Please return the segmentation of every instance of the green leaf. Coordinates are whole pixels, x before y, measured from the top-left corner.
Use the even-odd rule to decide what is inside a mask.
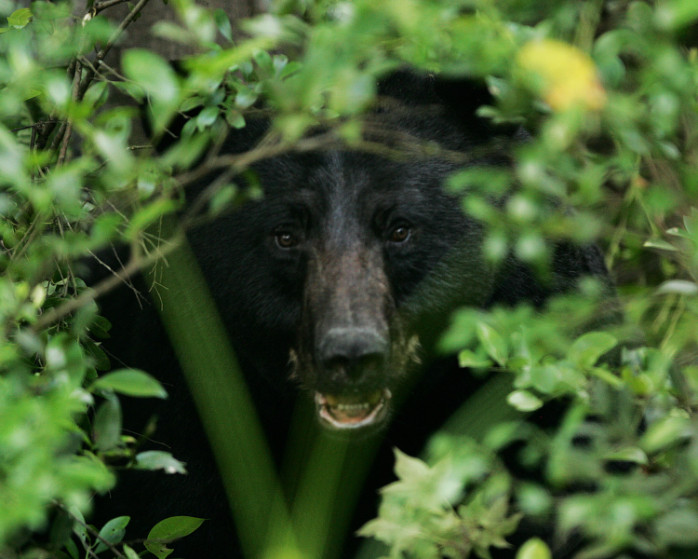
[[[552,559],[552,554],[545,542],[538,538],[531,538],[522,545],[517,552],[516,559]]]
[[[11,14],[7,17],[8,24],[12,27],[19,29],[23,28],[31,21],[33,16],[32,11],[28,8],[21,8],[16,10]]]
[[[228,124],[234,128],[239,129],[244,127],[246,123],[245,119],[242,113],[233,109],[231,109],[226,112],[225,117]]]
[[[653,453],[678,442],[685,436],[690,434],[690,421],[685,417],[672,415],[661,419],[650,425],[640,440],[641,447],[648,453]]]
[[[113,546],[121,542],[125,534],[125,529],[131,518],[127,516],[119,516],[108,521],[99,532],[99,542],[95,550],[95,553],[99,553],[107,549],[109,545]]]
[[[504,366],[507,360],[508,352],[507,346],[505,340],[492,328],[484,322],[478,322],[476,329],[477,336],[480,342],[487,353],[493,360],[501,366]]]
[[[488,359],[478,355],[471,350],[463,349],[458,354],[458,363],[461,368],[479,368],[490,367],[493,363]]]
[[[173,516],[165,519],[156,524],[149,533],[147,539],[144,543],[146,549],[161,559],[168,557],[174,550],[167,547],[166,544],[186,536],[192,533],[199,528],[205,519],[186,516]]]
[[[668,294],[676,294],[690,296],[698,295],[698,285],[694,282],[683,280],[670,280],[662,283],[657,290],[656,293],[661,295]]]
[[[96,448],[101,451],[106,451],[119,446],[122,424],[122,417],[120,405],[118,399],[112,395],[106,399],[98,409],[96,413],[93,428],[95,444]]]
[[[207,106],[197,115],[196,120],[197,129],[201,131],[206,129],[210,127],[215,123],[218,118],[220,114],[220,110],[215,106]]]
[[[408,480],[414,478],[420,478],[428,474],[429,470],[429,466],[421,460],[408,455],[396,448],[394,451],[396,463],[394,469],[397,477],[402,480]]]
[[[692,0],[666,0],[663,2],[659,3],[655,13],[655,20],[660,28],[673,30],[686,26],[698,20],[698,5]]]
[[[235,97],[235,106],[239,109],[246,109],[250,107],[257,101],[258,97],[258,93],[253,89],[249,87],[243,85],[239,85],[237,93]]]
[[[617,339],[613,336],[605,332],[589,332],[576,340],[570,348],[568,354],[568,358],[581,368],[586,369],[594,366],[600,357],[617,345]]]
[[[100,346],[88,339],[82,340],[82,346],[86,354],[91,360],[96,370],[101,371],[108,371],[111,367],[111,363],[108,356]]]
[[[84,95],[83,100],[86,104],[94,108],[102,105],[106,100],[108,90],[107,87],[108,85],[106,81],[98,81],[89,87]]]
[[[221,35],[226,38],[229,42],[233,43],[232,27],[229,19],[225,11],[221,9],[216,9],[213,13],[213,17],[217,28]]]
[[[180,92],[179,80],[170,64],[162,58],[153,52],[141,49],[132,49],[125,52],[122,57],[122,67],[125,75],[136,84],[144,89],[152,103],[150,114],[153,127],[156,132],[161,132],[174,114],[179,104]]]
[[[652,248],[674,252],[679,250],[673,245],[661,239],[651,239],[646,241],[643,246],[648,248]]]
[[[142,49],[130,49],[122,55],[122,67],[125,75],[144,89],[148,95],[159,102],[169,105],[177,102],[180,90],[178,79],[171,65],[158,55],[150,51]]]
[[[543,405],[543,401],[532,393],[525,390],[517,390],[511,392],[507,397],[507,402],[516,409],[522,412],[529,412],[537,410]]]
[[[91,391],[100,390],[109,390],[130,396],[139,397],[146,397],[167,398],[167,393],[160,383],[153,377],[142,371],[134,369],[122,369],[107,374],[101,377],[94,382],[90,388]]]
[[[637,447],[627,447],[605,455],[603,459],[610,461],[629,462],[642,465],[648,464],[648,458],[644,451]]]
[[[85,519],[83,515],[77,507],[73,506],[69,508],[69,514],[75,518],[72,530],[75,535],[76,535],[83,545],[86,545],[89,540],[87,530],[87,525]]]
[[[172,474],[177,473],[182,474],[186,474],[185,464],[172,456],[169,452],[159,451],[145,451],[136,455],[136,468],[147,470],[157,470],[162,469],[168,474]]]
[[[600,379],[614,387],[619,388],[624,385],[624,381],[614,373],[602,367],[593,367],[589,369],[590,373]]]
[[[139,559],[139,555],[130,547],[124,543],[123,547],[124,555],[125,553],[127,559]]]
[[[235,201],[238,191],[236,185],[232,184],[225,185],[218,189],[209,201],[209,210],[212,215],[216,215],[232,207],[232,203]]]

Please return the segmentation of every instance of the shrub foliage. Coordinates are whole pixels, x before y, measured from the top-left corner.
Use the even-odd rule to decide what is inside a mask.
[[[441,343],[443,351],[457,352],[462,365],[509,383],[493,397],[469,402],[432,440],[421,459],[397,453],[396,482],[383,490],[380,516],[361,530],[385,544],[380,553],[390,557],[486,557],[523,523],[544,524],[554,536],[548,543],[532,538],[517,551],[520,559],[543,559],[572,540],[581,541],[577,557],[591,559],[641,553],[653,557],[693,557],[698,546],[698,426],[696,417],[698,317],[698,44],[698,8],[693,0],[560,2],[464,0],[278,1],[272,12],[232,25],[226,15],[185,0],[172,0],[179,22],[157,24],[152,33],[187,44],[192,51],[175,69],[154,51],[128,48],[127,26],[147,5],[147,0],[132,3],[124,21],[107,19],[113,1],[90,2],[81,14],[68,3],[36,1],[28,7],[0,0],[0,517],[0,557],[167,557],[169,541],[193,532],[201,520],[184,517],[162,519],[143,543],[123,541],[128,516],[92,527],[88,515],[91,497],[114,486],[116,467],[161,469],[164,475],[183,473],[185,466],[167,453],[140,453],[135,440],[122,432],[120,398],[166,397],[166,392],[148,372],[111,369],[100,345],[111,325],[99,315],[96,297],[172,252],[191,225],[237,207],[256,191],[238,189],[235,179],[256,161],[291,150],[308,150],[332,144],[362,147],[362,114],[375,100],[377,79],[401,66],[485,82],[494,98],[478,112],[494,122],[522,126],[531,137],[514,150],[511,167],[472,167],[453,176],[447,188],[462,195],[462,209],[488,225],[484,254],[495,263],[511,251],[546,274],[551,239],[600,244],[619,286],[617,307],[597,284],[585,283],[580,293],[554,300],[546,309],[458,310]],[[122,272],[88,288],[80,276],[80,260],[118,242],[131,247]],[[227,127],[239,127],[262,110],[274,121],[266,140],[252,151],[233,155],[219,153]],[[535,411],[560,400],[566,404],[560,423],[547,430],[525,421]],[[516,441],[523,466],[538,473],[534,481],[508,471],[496,452]],[[150,149],[176,114],[187,117],[182,136],[162,153]],[[220,174],[193,204],[182,208],[184,189],[212,171]],[[139,105],[146,105],[152,137],[145,143],[133,143]],[[291,535],[271,540],[284,543],[286,556],[316,557]],[[489,204],[492,195],[512,192],[504,205]],[[108,55],[117,42],[125,49],[117,62]],[[158,226],[175,215],[166,235]]]

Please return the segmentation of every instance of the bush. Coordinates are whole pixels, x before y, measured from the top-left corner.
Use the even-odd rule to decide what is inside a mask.
[[[122,542],[127,516],[96,528],[84,522],[91,496],[113,487],[115,465],[179,471],[184,467],[168,454],[144,455],[121,430],[120,397],[167,396],[158,382],[143,371],[113,371],[99,344],[110,328],[94,303],[97,296],[175,250],[192,224],[243,203],[254,191],[238,189],[234,179],[254,162],[289,150],[308,150],[328,141],[361,147],[361,114],[375,99],[376,79],[406,64],[417,69],[487,82],[494,101],[478,111],[495,122],[522,125],[531,137],[514,151],[511,168],[474,167],[453,176],[448,188],[469,191],[462,207],[487,225],[486,256],[495,262],[511,251],[546,274],[549,240],[599,243],[616,278],[625,321],[618,325],[598,285],[585,284],[580,294],[554,300],[542,313],[530,308],[457,311],[441,345],[445,352],[458,352],[462,366],[499,372],[513,383],[495,397],[471,401],[432,441],[421,460],[397,453],[397,482],[385,489],[380,516],[362,530],[387,544],[390,557],[487,556],[489,546],[501,546],[521,521],[546,524],[560,543],[580,537],[579,558],[604,558],[637,552],[653,557],[693,556],[698,546],[698,444],[696,416],[698,313],[698,113],[696,105],[698,9],[691,0],[562,2],[413,1],[279,2],[275,11],[240,23],[246,38],[235,42],[227,17],[184,0],[173,2],[180,23],[157,25],[154,34],[188,43],[193,53],[176,70],[152,50],[126,49],[117,69],[104,60],[146,1],[138,2],[118,25],[103,17],[111,3],[97,2],[77,18],[68,4],[40,2],[24,7],[0,1],[0,141],[0,333],[0,555],[11,557],[67,556],[112,554],[132,558],[138,544]],[[232,156],[217,151],[227,126],[242,127],[261,102],[273,119],[272,133],[262,147]],[[89,288],[80,278],[80,259],[116,242],[130,245],[130,258],[121,274]],[[176,114],[187,115],[182,137],[161,154],[131,141],[141,103],[146,103],[155,142]],[[199,520],[175,517],[156,526],[141,552],[166,557],[161,542],[193,532]],[[561,423],[547,430],[525,421],[527,415],[557,400],[567,403]],[[540,474],[535,481],[513,476],[496,453],[515,442],[525,467]],[[182,191],[208,173],[227,169],[182,213]],[[521,559],[551,557],[547,544],[532,538],[517,551]],[[502,207],[487,203],[493,191],[514,191]],[[327,130],[319,140],[306,134],[319,124]],[[484,429],[472,426],[481,414],[492,418]],[[580,326],[592,323],[592,331],[580,336]]]

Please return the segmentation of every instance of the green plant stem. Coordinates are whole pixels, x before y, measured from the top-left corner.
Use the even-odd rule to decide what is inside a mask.
[[[161,316],[179,361],[214,453],[223,480],[241,544],[247,557],[261,557],[271,537],[280,541],[287,557],[293,557],[294,541],[293,531],[263,432],[243,377],[212,299],[188,243],[184,240],[178,250],[169,255],[167,264],[162,271],[162,282],[165,287],[159,294],[162,299]],[[274,534],[269,534],[269,516],[281,519]]]

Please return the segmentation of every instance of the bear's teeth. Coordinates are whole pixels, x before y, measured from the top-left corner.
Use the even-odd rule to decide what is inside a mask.
[[[381,420],[385,416],[388,403],[391,397],[390,391],[386,388],[377,390],[371,394],[362,396],[349,394],[341,395],[323,394],[316,391],[315,398],[319,415],[325,424],[336,429],[354,429],[369,425]]]
[[[367,402],[359,404],[338,404],[331,406],[334,409],[341,411],[352,411],[365,410],[370,408],[372,406]]]

